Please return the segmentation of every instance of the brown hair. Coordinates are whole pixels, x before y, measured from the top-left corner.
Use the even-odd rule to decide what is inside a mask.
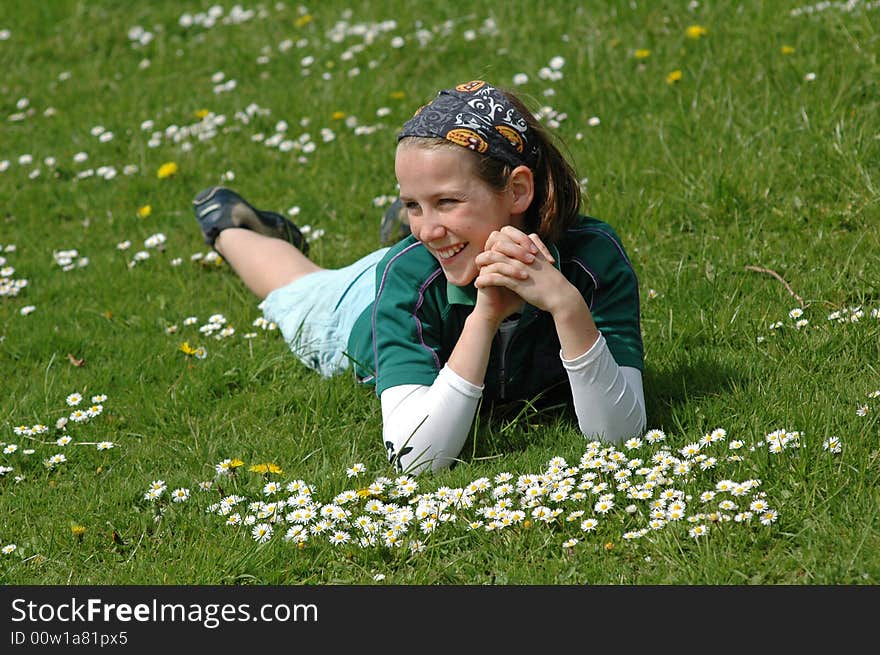
[[[551,135],[538,121],[533,112],[516,96],[507,90],[499,89],[516,108],[529,125],[529,137],[538,147],[537,161],[532,168],[534,179],[534,198],[525,213],[525,227],[527,232],[536,232],[545,242],[552,243],[558,241],[562,233],[574,224],[579,213],[582,199],[580,186],[574,169],[555,144],[556,137]],[[498,192],[506,189],[513,166],[489,155],[469,150],[476,159],[475,169],[478,175],[489,187]],[[463,147],[441,137],[419,137],[407,136],[400,141],[412,141],[423,147],[442,147],[461,148]]]

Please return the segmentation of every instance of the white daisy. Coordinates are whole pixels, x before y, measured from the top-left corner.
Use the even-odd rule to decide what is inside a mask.
[[[273,527],[267,523],[255,524],[252,530],[252,536],[254,540],[261,544],[267,542],[271,537],[273,533]]]

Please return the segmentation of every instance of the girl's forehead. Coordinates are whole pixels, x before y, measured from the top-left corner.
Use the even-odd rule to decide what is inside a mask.
[[[452,144],[447,145],[439,144],[410,144],[403,142],[398,146],[394,163],[399,164],[405,159],[407,165],[415,164],[432,168],[455,170],[459,172],[471,173],[475,155],[463,147]]]

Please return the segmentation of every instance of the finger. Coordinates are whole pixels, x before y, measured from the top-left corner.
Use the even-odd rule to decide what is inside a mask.
[[[499,287],[508,289],[516,293],[518,289],[524,280],[497,272],[481,272],[474,281],[474,286],[479,289],[490,287]]]
[[[525,249],[518,244],[508,241],[500,240],[495,243],[492,248],[485,251],[477,256],[487,263],[504,259],[512,259],[529,265],[535,261],[535,255]]]
[[[535,255],[539,250],[529,236],[517,228],[511,225],[506,225],[501,229],[501,233],[528,250]]]
[[[535,256],[528,254],[524,255],[525,261],[516,255],[509,255],[498,250],[491,250],[478,254],[475,258],[476,265],[481,268],[495,264],[501,264],[513,267],[519,270],[525,271],[535,263]]]
[[[551,263],[555,262],[555,259],[550,252],[548,248],[541,239],[537,233],[533,233],[529,235],[530,239],[537,248],[540,253]]]
[[[491,275],[495,274],[514,279],[523,280],[528,279],[529,275],[529,271],[519,263],[514,261],[509,260],[496,262],[480,267],[479,275]]]
[[[496,248],[501,244],[513,244],[519,246],[526,252],[536,254],[538,249],[529,237],[515,227],[509,225],[490,233],[484,245],[484,250]]]

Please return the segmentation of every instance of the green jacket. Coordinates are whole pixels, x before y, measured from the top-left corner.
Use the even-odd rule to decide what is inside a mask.
[[[431,385],[450,355],[475,304],[476,288],[449,285],[437,260],[412,235],[391,248],[376,269],[376,299],[358,318],[349,338],[348,353],[354,363],[355,374],[361,382],[375,384],[377,396],[387,388],[403,384]],[[608,224],[583,215],[575,226],[565,232],[558,243],[549,246],[559,269],[581,292],[617,364],[643,369],[644,354],[640,326],[638,280],[619,238]],[[483,396],[485,400],[516,400],[531,399],[568,379],[560,358],[560,346],[551,315],[527,303],[510,340],[503,352],[497,335],[490,354]]]

